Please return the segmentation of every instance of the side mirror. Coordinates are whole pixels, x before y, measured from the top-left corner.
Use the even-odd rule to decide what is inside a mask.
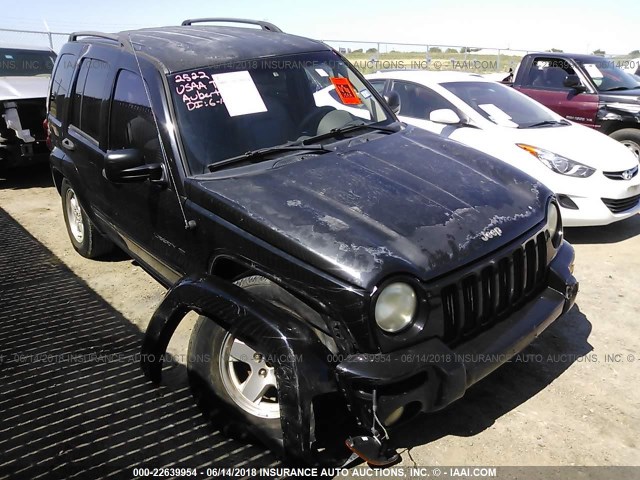
[[[400,97],[397,92],[393,91],[389,91],[388,93],[384,95],[384,99],[394,114],[399,114],[401,104]]]
[[[580,79],[577,75],[573,74],[571,74],[566,76],[563,82],[564,87],[572,88],[579,91],[585,91],[586,87],[581,83]]]
[[[450,109],[438,109],[431,112],[429,116],[429,120],[435,123],[437,123],[449,125],[453,125],[462,123],[461,119],[456,112]]]
[[[147,180],[156,181],[161,179],[163,174],[162,165],[158,163],[152,164],[145,163],[144,157],[142,151],[138,149],[122,149],[120,150],[109,150],[105,156],[103,175],[108,180],[115,183],[136,183],[143,182]]]

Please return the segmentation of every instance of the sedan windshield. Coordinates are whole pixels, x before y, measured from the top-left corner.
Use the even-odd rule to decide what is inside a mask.
[[[440,85],[448,90],[485,118],[498,125],[515,128],[526,128],[542,126],[551,126],[568,124],[549,112],[533,100],[509,87],[497,83],[468,81],[464,82],[448,82]]]
[[[10,49],[0,48],[0,77],[37,76],[48,76],[51,74],[55,60],[55,56],[52,52],[37,50]]]
[[[383,126],[395,120],[376,99],[369,88],[341,58],[332,52],[323,52],[266,58],[208,67],[171,75],[170,84],[183,145],[192,174],[200,174],[216,168],[216,163],[249,153],[246,158],[258,158],[258,150],[284,154],[294,151],[304,152],[304,149],[272,148],[327,134],[343,127],[360,124],[377,124]],[[371,129],[353,129],[353,136],[368,133]]]
[[[584,69],[591,78],[596,87],[600,91],[606,91],[627,90],[640,88],[640,83],[637,76],[626,72],[619,68],[611,61],[604,61],[595,63],[582,63]]]

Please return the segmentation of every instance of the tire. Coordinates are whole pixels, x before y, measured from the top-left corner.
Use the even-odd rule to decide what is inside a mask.
[[[187,365],[192,393],[204,415],[215,425],[222,428],[225,434],[246,439],[250,436],[258,437],[276,452],[281,448],[282,433],[277,395],[277,382],[273,365],[262,359],[270,352],[256,352],[210,319],[201,316],[196,323],[190,338]],[[300,318],[304,315],[318,315],[312,309],[269,280],[259,276],[252,276],[237,280],[236,285]]]
[[[626,128],[611,133],[610,137],[622,143],[634,153],[640,162],[640,129]]]
[[[114,244],[109,240],[100,234],[80,203],[75,191],[67,179],[63,179],[61,186],[61,193],[63,213],[65,223],[69,237],[74,248],[78,253],[84,257],[91,259],[99,257],[113,250]]]

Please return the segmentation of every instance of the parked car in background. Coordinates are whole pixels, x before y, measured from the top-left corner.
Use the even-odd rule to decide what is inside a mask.
[[[623,61],[590,55],[545,52],[529,54],[524,56],[514,76],[513,87],[570,120],[595,129],[623,143],[640,159],[640,78],[630,72],[625,71],[619,66],[625,66]]]
[[[629,150],[619,143],[590,129],[569,121],[516,90],[474,74],[455,72],[397,71],[367,75],[368,80],[382,93],[397,92],[401,101],[399,116],[401,120],[458,141],[492,155],[526,172],[556,191],[565,226],[604,225],[627,218],[640,212],[640,178],[637,160]]]
[[[230,19],[186,20],[182,26],[144,29],[116,34],[76,33],[61,49],[51,86],[49,119],[52,143],[51,166],[71,243],[82,256],[96,258],[117,244],[169,290],[148,326],[141,355],[143,371],[154,381],[160,381],[163,355],[174,330],[189,309],[201,314],[191,336],[187,366],[191,387],[200,406],[228,430],[239,425],[298,462],[343,464],[351,449],[370,463],[386,464],[398,458],[387,442],[394,428],[421,413],[439,410],[464,395],[465,391],[526,346],[573,305],[579,287],[573,273],[574,249],[564,240],[560,212],[552,191],[522,172],[476,150],[400,122],[381,97],[342,55],[321,42],[287,34],[268,22],[235,20],[236,26],[203,25]]]
[[[43,122],[46,117],[46,99],[50,77],[56,56],[54,52],[48,49],[8,47],[0,47],[0,168],[18,166],[40,161],[46,162],[49,152],[46,143],[46,134]]]

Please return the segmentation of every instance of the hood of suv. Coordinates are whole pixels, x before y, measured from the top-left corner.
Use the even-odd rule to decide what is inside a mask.
[[[353,139],[350,146],[332,153],[288,157],[268,168],[247,174],[211,179],[203,177],[189,183],[190,196],[195,202],[288,253],[361,287],[370,288],[389,275],[403,272],[427,281],[489,254],[544,221],[546,204],[550,192],[534,179],[502,162],[463,145],[409,126],[404,132],[388,135],[369,135]],[[485,234],[497,227],[501,233],[489,238]]]
[[[47,94],[50,77],[46,76],[14,77],[0,77],[0,101],[24,99],[45,98]]]

